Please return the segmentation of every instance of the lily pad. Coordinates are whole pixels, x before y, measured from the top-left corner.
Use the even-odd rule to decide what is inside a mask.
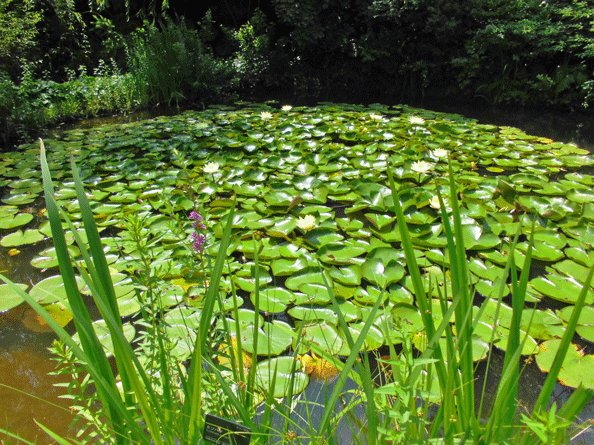
[[[284,312],[289,304],[291,304],[295,299],[294,293],[287,289],[279,287],[268,288],[270,287],[265,287],[259,290],[259,310],[269,313],[277,313]],[[254,305],[256,304],[256,295],[254,291],[250,295],[251,300]]]
[[[594,375],[591,370],[594,368],[594,355],[590,355],[586,354],[575,345],[571,344],[564,359],[558,378],[563,385],[573,387],[578,387],[581,383],[585,388],[594,389]],[[545,372],[549,372],[552,366],[557,351],[561,343],[561,339],[554,339],[543,342],[540,346],[540,352],[536,357],[536,362],[540,369]]]
[[[24,231],[20,230],[20,229],[3,237],[0,243],[3,247],[15,247],[28,244],[34,244],[44,239],[46,237],[42,233],[35,229],[28,229]]]
[[[29,295],[39,303],[47,304],[57,302],[66,301],[67,299],[66,291],[63,280],[61,275],[57,275],[45,279],[39,282],[29,290]],[[77,276],[76,280],[80,291],[84,286],[84,282],[81,278]]]
[[[307,374],[302,371],[303,366],[300,360],[293,357],[284,356],[282,357],[275,357],[261,361],[256,366],[256,383],[263,392],[268,393],[270,390],[272,397],[279,398],[298,394],[304,391],[309,382],[309,378]]]
[[[0,313],[8,310],[22,303],[25,300],[8,284],[0,284]],[[16,286],[21,289],[26,290],[28,286],[20,283],[16,283]]]
[[[14,215],[8,215],[0,218],[0,229],[11,229],[22,226],[27,224],[33,220],[33,215],[30,213],[21,213]]]
[[[246,326],[241,332],[241,336],[242,344],[245,350],[252,354],[270,356],[277,356],[284,352],[291,344],[293,340],[292,336],[287,333],[293,330],[291,326],[284,322],[276,321],[273,323],[265,322],[262,328],[255,330],[253,324]],[[255,340],[257,334],[257,352],[255,349],[256,344]]]

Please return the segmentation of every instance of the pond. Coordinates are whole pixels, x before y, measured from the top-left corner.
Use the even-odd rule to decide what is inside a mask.
[[[111,264],[121,314],[132,321],[141,308],[130,277],[146,268],[157,280],[172,330],[181,315],[187,320],[201,307],[205,278],[203,265],[215,253],[230,207],[238,200],[233,223],[234,240],[228,252],[231,272],[223,277],[223,292],[236,287],[242,318],[254,321],[254,232],[259,244],[261,336],[268,341],[270,355],[281,355],[292,348],[293,338],[277,326],[301,330],[336,356],[350,352],[331,310],[319,267],[321,263],[353,331],[357,333],[383,288],[389,313],[412,320],[419,317],[399,243],[385,171],[390,165],[403,193],[401,199],[418,258],[428,280],[444,281],[441,268],[449,263],[442,250],[446,243],[435,199],[437,186],[445,192],[446,158],[452,159],[463,208],[465,245],[469,252],[469,266],[487,324],[499,323],[497,350],[504,350],[510,319],[490,308],[509,252],[508,241],[519,229],[525,236],[536,219],[534,271],[529,284],[529,307],[525,312],[536,317],[523,352],[534,359],[528,375],[540,375],[538,347],[562,335],[568,314],[583,285],[586,270],[593,264],[594,218],[593,133],[586,123],[569,122],[559,132],[553,128],[538,129],[529,124],[498,127],[516,122],[507,114],[475,120],[461,115],[406,106],[323,104],[313,107],[283,107],[263,103],[237,107],[211,107],[205,111],[64,131],[45,141],[60,204],[75,222],[81,218],[69,172],[68,155],[72,153],[81,170]],[[8,276],[49,308],[63,325],[70,327],[71,313],[57,302],[57,264],[43,210],[37,142],[3,155],[0,166],[4,205],[0,207],[0,259]],[[56,404],[52,378],[44,377],[51,364],[45,351],[53,338],[35,314],[4,288],[0,297],[3,379],[5,426],[40,444],[44,440],[30,423],[31,417],[67,431],[67,424],[41,413],[43,403],[5,388],[11,386]],[[586,312],[578,327],[577,345],[592,358],[594,335],[594,292],[589,291]],[[193,252],[191,211],[196,209],[204,216],[206,247],[200,254]],[[370,350],[381,347],[389,333],[378,323],[369,333],[365,346]],[[523,238],[513,257],[521,268],[528,244]],[[181,340],[174,354],[186,361],[189,352]],[[67,403],[48,409],[63,418]],[[565,375],[565,384],[575,386],[575,376]],[[567,119],[551,117],[546,128]],[[253,345],[245,342],[246,352],[254,354]],[[303,372],[300,380],[306,385],[310,377]],[[476,334],[490,339],[491,330]],[[224,310],[233,309],[230,298]],[[130,322],[130,339],[136,335]],[[476,358],[486,357],[487,347]]]

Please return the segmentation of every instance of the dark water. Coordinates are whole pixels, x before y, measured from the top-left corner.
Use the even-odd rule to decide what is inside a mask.
[[[68,429],[72,418],[66,401],[58,397],[66,391],[53,387],[60,379],[46,375],[54,369],[54,362],[50,360],[47,349],[53,338],[52,333],[35,333],[24,327],[23,321],[31,316],[23,305],[0,316],[0,413],[0,427],[21,435],[35,444],[43,445],[54,443],[34,424],[33,419],[49,427],[59,434],[73,436],[74,432]],[[526,133],[568,143],[574,143],[582,148],[594,151],[594,119],[588,116],[573,114],[562,114],[545,111],[482,107],[454,104],[425,102],[410,105],[430,110],[452,113],[476,119],[481,123],[517,127]],[[533,367],[528,369],[520,384],[520,389],[527,404],[534,403],[532,399],[544,381],[545,375]],[[90,128],[108,124],[123,123],[153,117],[149,112],[134,116],[94,119],[78,123],[76,128]],[[572,393],[570,389],[559,386],[554,394],[560,403]],[[575,444],[594,444],[594,434],[587,433],[574,440]],[[594,402],[582,413],[581,420],[594,419]],[[0,444],[5,439],[0,433]],[[12,440],[5,443],[17,443]]]
[[[515,127],[521,129],[527,134],[549,138],[559,142],[572,143],[590,151],[594,151],[594,115],[590,115],[575,113],[563,113],[546,110],[541,111],[533,109],[490,107],[478,107],[466,104],[426,101],[421,103],[411,105],[430,110],[457,114],[467,117],[477,119],[479,123]]]

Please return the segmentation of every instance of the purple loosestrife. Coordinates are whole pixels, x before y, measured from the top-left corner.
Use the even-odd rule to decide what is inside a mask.
[[[193,248],[198,252],[202,252],[206,239],[205,235],[203,233],[199,233],[198,230],[202,231],[207,230],[203,222],[203,219],[199,212],[193,210],[188,217],[193,220],[192,226],[194,227],[195,231],[191,236],[191,240],[193,244]]]

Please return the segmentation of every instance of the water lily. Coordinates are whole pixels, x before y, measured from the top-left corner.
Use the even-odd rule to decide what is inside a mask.
[[[219,170],[219,166],[217,163],[213,162],[208,162],[203,168],[203,172],[206,173],[213,173]]]
[[[438,158],[444,158],[448,156],[448,151],[444,149],[440,148],[438,148],[432,151],[433,155],[434,156]]]
[[[414,124],[420,124],[420,125],[425,123],[425,121],[423,118],[416,116],[410,116],[408,120],[409,120],[409,123]]]
[[[438,210],[442,207],[441,206],[439,199],[437,195],[433,195],[429,202],[430,207],[431,207]]]
[[[284,111],[289,111],[293,108],[292,107],[291,105],[286,105],[282,106],[281,110]]]
[[[411,168],[414,172],[419,173],[419,174],[428,172],[432,167],[433,166],[429,163],[425,161],[416,161],[412,163]]]
[[[370,119],[374,120],[375,121],[384,121],[384,120],[383,116],[375,113],[373,113],[369,115]]]
[[[316,224],[316,220],[314,216],[308,214],[303,217],[299,217],[296,222],[297,226],[301,229],[305,231],[308,231],[314,228]]]
[[[271,113],[267,111],[263,111],[260,115],[261,119],[265,120],[269,120],[273,118],[272,113]]]

